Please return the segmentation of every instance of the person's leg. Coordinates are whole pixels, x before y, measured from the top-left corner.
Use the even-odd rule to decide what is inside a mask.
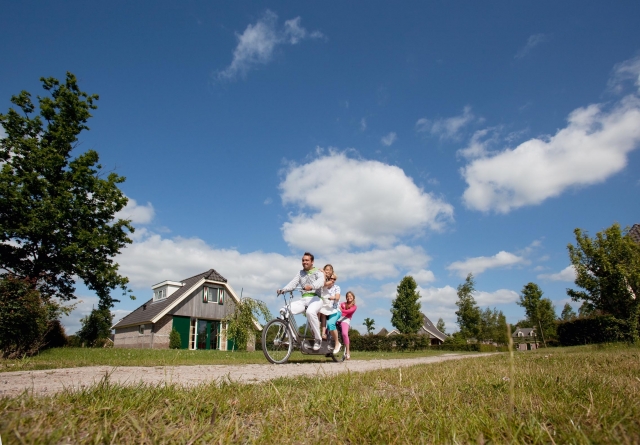
[[[337,354],[341,347],[341,345],[338,338],[338,334],[336,324],[337,321],[341,315],[339,311],[337,313],[330,315],[327,320],[327,326],[333,338],[334,342],[334,347],[333,354]]]
[[[343,342],[345,346],[345,353],[347,358],[350,358],[350,342],[348,334],[348,329],[349,331],[350,324],[345,322],[346,320],[341,323],[341,330],[342,334]]]
[[[306,311],[307,319],[313,333],[315,341],[318,345],[317,349],[314,344],[314,350],[318,349],[321,342],[321,337],[318,316],[318,312],[322,306],[322,300],[317,297],[313,297]]]
[[[319,312],[318,315],[320,323],[321,336],[324,341],[326,338],[326,315],[324,314]]]
[[[294,315],[300,314],[304,312],[306,307],[309,303],[311,300],[311,298],[302,298],[291,302],[290,308],[291,306],[291,313]]]

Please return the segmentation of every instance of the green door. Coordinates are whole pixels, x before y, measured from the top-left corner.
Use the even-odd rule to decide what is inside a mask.
[[[190,317],[173,316],[173,326],[178,332],[180,336],[181,344],[181,349],[188,349],[189,345]]]

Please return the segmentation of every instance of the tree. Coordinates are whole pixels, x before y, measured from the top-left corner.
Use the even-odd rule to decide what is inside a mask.
[[[582,301],[585,308],[580,311],[586,314],[596,311],[627,321],[629,328],[629,334],[634,341],[638,341],[638,319],[640,315],[640,259],[640,247],[628,235],[628,228],[623,232],[616,222],[610,227],[596,234],[595,238],[591,238],[579,228],[575,229],[576,245],[569,244],[568,248],[570,260],[576,271],[575,285],[585,290],[567,289],[567,294],[575,301]]]
[[[393,301],[391,311],[392,315],[391,320],[392,325],[402,334],[415,334],[423,326],[423,316],[420,311],[421,305],[419,301],[420,297],[415,280],[410,276],[405,276],[397,287],[397,292],[396,297]]]
[[[108,308],[100,308],[96,309],[93,309],[89,315],[81,319],[81,328],[76,334],[81,342],[90,347],[97,346],[111,335],[111,327],[113,323],[113,315]]]
[[[576,318],[576,314],[572,307],[572,306],[567,303],[566,302],[561,313],[561,320],[566,321]]]
[[[488,308],[480,311],[480,326],[478,340],[495,342],[499,344],[506,344],[508,340],[507,334],[506,319],[503,313],[495,308],[492,310]]]
[[[445,323],[442,318],[439,318],[437,323],[436,327],[440,332],[445,333]]]
[[[260,319],[264,320],[265,323],[273,317],[263,301],[254,299],[247,297],[242,297],[239,302],[235,305],[234,311],[227,316],[224,320],[227,324],[226,334],[228,339],[234,339],[237,349],[242,350],[246,350],[249,339],[254,338],[261,328],[258,325]]]
[[[63,300],[74,299],[75,281],[80,279],[99,296],[99,309],[111,308],[115,301],[110,294],[117,286],[126,292],[128,279],[118,274],[118,264],[111,259],[125,246],[132,242],[127,233],[134,231],[129,220],[115,219],[116,213],[124,208],[128,200],[117,186],[125,180],[113,172],[104,177],[97,152],[89,150],[72,158],[72,152],[78,145],[78,134],[89,129],[86,124],[96,106],[98,95],[89,95],[79,90],[74,74],[67,73],[64,85],[54,78],[41,78],[44,90],[48,91],[48,96],[38,97],[39,115],[29,93],[24,90],[10,100],[22,113],[12,108],[5,114],[0,114],[0,121],[6,135],[0,142],[0,270],[29,281],[46,302],[55,296]]]
[[[460,334],[463,338],[468,339],[472,337],[478,338],[480,334],[481,314],[473,296],[475,289],[475,282],[471,273],[469,273],[464,282],[457,287],[458,300],[455,302],[459,309],[456,312],[457,318],[457,322],[460,328]]]
[[[556,331],[556,327],[555,323],[556,317],[555,308],[552,302],[547,298],[542,298],[543,292],[536,283],[530,282],[523,287],[520,298],[517,304],[523,307],[528,321],[537,331],[541,332],[543,340],[555,337]]]
[[[43,301],[38,291],[33,288],[33,283],[28,280],[16,277],[10,274],[0,275],[0,356],[7,358],[14,358],[22,356],[31,356],[47,345],[48,335],[54,336],[52,330],[60,328],[54,323],[62,313],[70,313],[71,307],[65,308],[53,301]]]
[[[180,349],[181,347],[181,337],[179,332],[174,328],[170,331],[169,340],[169,348],[172,349]]]
[[[363,325],[365,325],[368,335],[370,335],[373,333],[374,329],[375,321],[372,319],[367,317],[367,318],[364,319]]]

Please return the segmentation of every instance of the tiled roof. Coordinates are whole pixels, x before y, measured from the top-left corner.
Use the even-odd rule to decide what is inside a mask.
[[[198,282],[203,279],[227,283],[227,279],[223,277],[213,269],[186,279],[180,280],[182,287],[177,290],[167,298],[154,302],[153,298],[149,300],[132,312],[126,316],[113,326],[114,328],[139,324],[150,323],[153,318],[182,296]]]
[[[531,335],[535,333],[535,328],[517,328],[513,334],[512,333],[512,337],[518,337],[518,333],[520,332],[522,333],[524,337],[528,337],[533,336]]]
[[[387,329],[383,327],[376,335],[386,335],[384,336],[388,335],[388,333]]]
[[[638,244],[640,244],[640,224],[634,224],[628,233],[629,237],[631,237],[632,240]]]
[[[422,314],[423,318],[423,324],[422,329],[443,342],[446,338],[446,334],[443,333],[437,329],[437,328],[426,315]]]

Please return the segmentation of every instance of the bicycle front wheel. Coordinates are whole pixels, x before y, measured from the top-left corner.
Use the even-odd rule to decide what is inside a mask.
[[[269,362],[276,364],[283,364],[287,362],[293,350],[293,340],[290,334],[287,323],[280,319],[274,319],[263,328],[262,337],[262,349],[265,356]]]

